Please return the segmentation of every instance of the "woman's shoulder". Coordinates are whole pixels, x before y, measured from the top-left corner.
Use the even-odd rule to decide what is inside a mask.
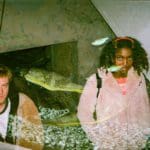
[[[98,67],[97,72],[100,78],[104,79],[108,77],[111,73],[109,72],[104,68],[99,68]]]
[[[98,79],[105,79],[107,76],[106,69],[98,68],[97,69],[95,72],[96,73],[91,74],[90,76],[86,78],[86,82],[88,83],[92,83],[96,84]]]
[[[90,80],[94,80],[96,77],[96,75],[97,73],[100,78],[105,78],[107,75],[108,77],[106,69],[101,68],[97,68],[95,72],[85,79]],[[108,74],[109,74],[109,73],[108,72]]]

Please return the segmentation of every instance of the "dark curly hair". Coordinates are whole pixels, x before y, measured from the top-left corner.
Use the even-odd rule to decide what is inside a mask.
[[[134,68],[140,76],[140,73],[144,70],[148,71],[149,70],[149,66],[147,54],[145,50],[142,46],[140,42],[134,38],[128,37],[117,37],[108,42],[103,48],[100,57],[100,67],[108,69],[106,68],[108,68],[113,65],[113,59],[115,58],[115,54],[118,49],[123,48],[130,48],[132,50],[133,62],[133,66]]]

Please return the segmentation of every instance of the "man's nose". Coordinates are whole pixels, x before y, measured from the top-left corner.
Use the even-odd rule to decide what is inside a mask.
[[[4,94],[3,93],[3,90],[0,86],[0,95]]]
[[[128,62],[129,61],[125,58],[123,62],[123,65],[126,66]]]

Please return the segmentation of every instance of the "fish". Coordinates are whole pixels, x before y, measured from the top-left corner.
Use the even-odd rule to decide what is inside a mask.
[[[111,72],[116,72],[120,70],[121,70],[122,66],[118,66],[112,65],[114,66],[109,67],[107,70]]]
[[[26,80],[32,83],[40,86],[48,90],[53,91],[68,91],[73,92],[82,93],[83,89],[83,86],[72,82],[71,83],[70,79],[63,76],[57,73],[48,71],[43,69],[35,68],[30,68],[28,71],[20,73]]]
[[[93,46],[99,46],[104,44],[110,40],[110,38],[108,37],[104,37],[106,38],[101,38],[96,40],[91,43]]]

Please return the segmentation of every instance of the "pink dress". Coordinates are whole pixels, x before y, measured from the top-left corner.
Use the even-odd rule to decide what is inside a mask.
[[[150,105],[145,83],[144,75],[139,76],[132,67],[128,72],[128,76],[125,80],[123,88],[121,88],[121,83],[115,79],[109,71],[106,75],[105,70],[99,69],[99,75],[102,79],[102,87],[99,94],[98,98],[96,97],[97,91],[97,86],[96,75],[94,74],[88,78],[82,94],[80,100],[78,107],[78,112],[77,114],[80,121],[82,127],[91,141],[98,147],[98,150],[137,150],[142,149],[147,139],[150,134]],[[94,119],[93,114],[95,110],[97,115],[97,120]]]

